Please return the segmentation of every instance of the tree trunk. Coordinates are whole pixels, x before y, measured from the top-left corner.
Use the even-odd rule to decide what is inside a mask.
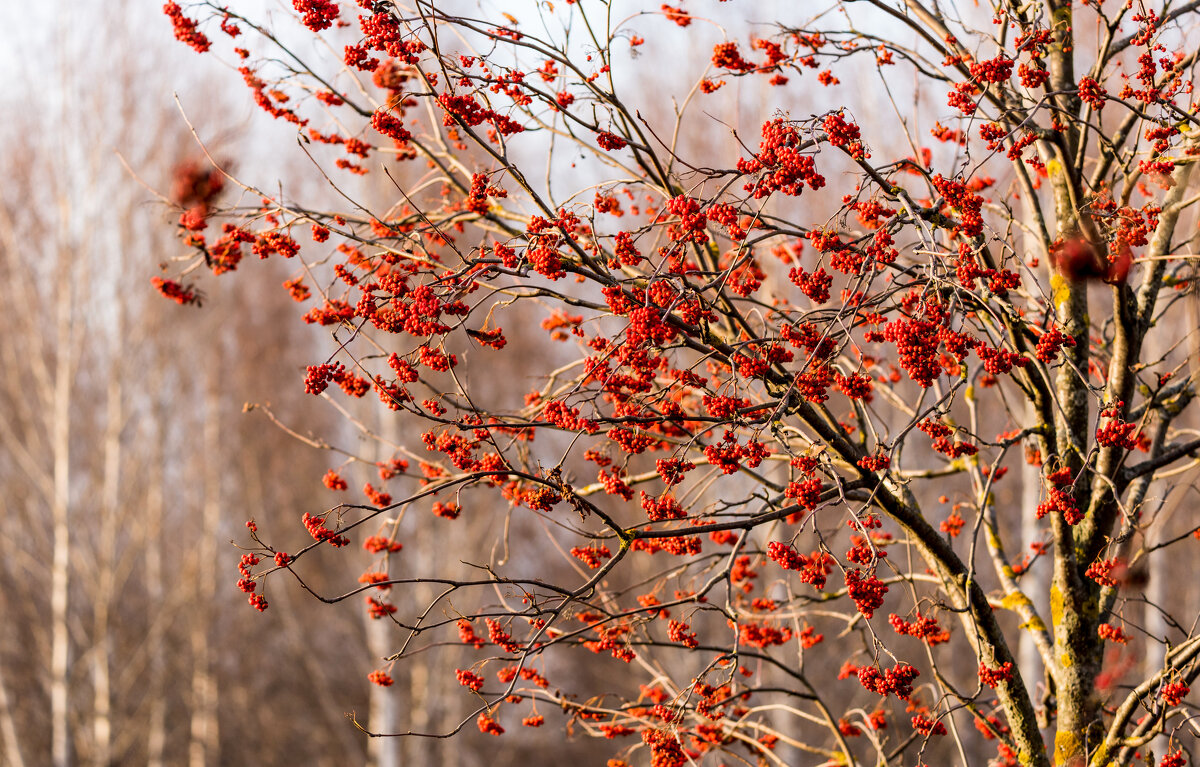
[[[192,705],[189,756],[189,767],[206,767],[211,763],[217,763],[218,741],[218,689],[213,669],[208,633],[210,626],[215,589],[216,542],[221,512],[221,454],[217,373],[213,368],[214,362],[210,366],[205,388],[205,418],[203,430],[204,458],[204,493],[202,513],[202,538],[197,551],[200,559],[197,569],[197,603],[191,630],[191,644],[193,655]]]
[[[370,692],[370,731],[380,733],[396,733],[399,723],[398,690],[372,685]],[[368,764],[374,767],[397,767],[404,763],[422,763],[403,759],[402,754],[405,749],[405,741],[421,741],[425,738],[405,739],[388,737],[371,739],[368,748]],[[370,654],[377,661],[393,652],[396,627],[390,621],[382,619],[374,620],[367,618],[367,641]],[[398,418],[383,416],[379,426],[382,448],[399,443]],[[423,695],[421,691],[412,689],[410,684],[410,694],[407,701],[410,718],[410,729],[417,729],[415,722],[424,711],[422,704]],[[419,587],[406,593],[406,599],[419,598]],[[418,669],[423,664],[411,664],[412,679],[419,675]],[[379,460],[387,460],[393,456],[380,453]]]
[[[1036,510],[1041,501],[1042,483],[1040,467],[1026,463],[1022,465],[1022,497],[1020,506],[1021,520],[1021,541],[1025,547],[1024,555],[1031,555],[1030,545],[1039,539],[1040,533]],[[1037,698],[1036,681],[1043,678],[1044,673],[1042,658],[1031,632],[1022,631],[1019,638],[1018,657],[1021,674],[1027,681],[1032,697]],[[1032,570],[1024,576],[1023,592],[1030,595],[1042,595],[1048,592],[1047,566],[1043,561],[1032,565]],[[1045,614],[1045,605],[1036,604],[1040,616]]]
[[[120,437],[123,421],[121,377],[115,369],[117,362],[112,360],[114,370],[109,376],[106,429],[104,436],[104,473],[102,489],[102,514],[99,547],[95,560],[97,567],[97,586],[93,607],[92,670],[93,684],[92,763],[98,767],[108,767],[112,762],[112,727],[110,661],[112,649],[109,614],[114,588],[114,571],[117,555],[116,539],[120,512],[119,506],[121,450]],[[121,312],[118,307],[116,335],[121,335]]]
[[[144,548],[147,586],[156,614],[151,616],[149,644],[149,684],[150,710],[147,726],[147,767],[163,767],[166,736],[165,672],[166,668],[162,627],[167,625],[161,612],[165,609],[164,599],[162,559],[164,495],[163,488],[164,475],[161,448],[155,448],[152,459],[154,464],[150,471],[152,476],[147,496]],[[163,439],[159,431],[159,443]]]
[[[371,685],[369,702],[370,710],[368,730],[378,733],[395,733],[397,728],[399,710],[397,689]],[[401,751],[404,744],[403,739],[393,737],[371,738],[368,747],[368,764],[372,767],[398,767],[402,764]],[[377,659],[390,653],[394,627],[390,621],[368,619],[367,638],[370,655]],[[412,705],[418,698],[410,698],[410,709],[415,715],[418,705]],[[422,664],[413,664],[413,677],[417,675],[416,670]]]
[[[71,740],[69,723],[70,639],[68,620],[70,577],[70,526],[69,499],[70,477],[70,411],[73,371],[72,360],[73,340],[71,271],[63,267],[60,274],[57,302],[57,341],[53,401],[53,500],[52,504],[53,548],[51,571],[51,615],[52,629],[50,671],[51,760],[53,767],[67,767],[71,760]],[[65,253],[62,262],[66,263]]]
[[[0,663],[0,740],[4,745],[2,753],[4,764],[10,767],[25,767],[15,724],[13,720],[11,706],[4,675],[3,665]]]

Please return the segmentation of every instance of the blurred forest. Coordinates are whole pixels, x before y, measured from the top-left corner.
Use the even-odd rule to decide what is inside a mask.
[[[248,108],[202,84],[218,76],[211,62],[187,61],[172,48],[168,23],[150,6],[116,14],[108,4],[92,3],[57,16],[4,4],[3,15],[0,185],[0,304],[4,309],[0,359],[0,763],[14,767],[46,765],[362,764],[368,747],[343,714],[368,711],[366,627],[356,614],[343,621],[316,620],[315,603],[293,594],[275,594],[281,609],[255,615],[233,586],[239,553],[230,543],[248,517],[284,518],[316,502],[325,458],[241,410],[242,401],[266,401],[286,414],[304,393],[274,384],[293,375],[309,342],[285,293],[232,285],[186,320],[150,286],[150,279],[178,247],[169,210],[140,182],[169,194],[177,176],[200,152],[171,96],[185,82],[189,115],[207,136],[224,135],[212,148],[235,164],[257,141],[244,131]]]
[[[5,39],[0,205],[0,306],[4,306],[0,380],[0,762],[6,765],[127,764],[361,764],[367,747],[342,716],[369,703],[356,669],[324,664],[319,648],[365,646],[362,621],[324,622],[315,633],[306,602],[262,616],[248,615],[231,582],[238,553],[229,543],[247,515],[278,516],[313,500],[322,458],[240,412],[240,402],[266,397],[269,383],[289,374],[306,342],[295,323],[282,321],[286,294],[224,293],[205,305],[202,320],[185,322],[149,286],[158,264],[177,248],[167,210],[132,174],[158,189],[171,190],[174,171],[199,152],[171,98],[180,81],[200,82],[212,72],[188,71],[169,52],[170,39],[154,9],[141,9],[141,23],[96,4],[65,15],[14,19],[15,7],[5,8]],[[191,102],[199,126],[236,133],[239,111],[212,90]],[[245,135],[216,147],[235,160],[253,141]],[[284,410],[293,404],[286,395],[272,403]],[[271,624],[263,635],[249,618]]]
[[[303,393],[303,367],[329,355],[328,335],[297,321],[303,310],[280,285],[295,276],[281,260],[242,263],[254,279],[206,281],[202,308],[178,307],[155,294],[149,279],[182,248],[174,231],[186,190],[210,168],[188,121],[213,157],[241,177],[277,181],[295,192],[313,180],[292,132],[256,119],[238,75],[177,45],[155,3],[113,14],[110,4],[93,2],[64,14],[0,8],[0,112],[0,267],[0,563],[0,765],[377,765],[604,764],[613,749],[581,739],[564,743],[561,718],[547,711],[547,727],[493,740],[470,725],[454,738],[369,739],[355,729],[351,716],[373,732],[453,732],[473,707],[453,681],[463,648],[430,646],[427,662],[394,666],[392,688],[372,686],[365,679],[404,639],[394,625],[368,619],[356,598],[331,608],[279,577],[270,588],[271,610],[256,614],[234,584],[247,519],[272,529],[272,539],[305,542],[301,514],[330,508],[340,500],[320,483],[325,471],[336,468],[355,487],[380,480],[376,463],[411,454],[397,422],[374,422],[381,407],[343,414]],[[392,571],[427,572],[420,559],[458,555],[441,520],[429,514]],[[316,589],[352,583],[373,559],[356,542],[353,552],[320,560],[325,570],[304,572]],[[508,401],[533,387],[509,354],[483,371]],[[694,154],[728,141],[729,126],[699,122],[683,140]],[[1003,489],[1002,504],[1036,506],[1041,483],[1035,471]],[[735,92],[750,126],[779,106],[767,94]],[[459,520],[454,534],[497,538],[502,514]],[[213,205],[252,206],[258,201],[227,181]],[[355,191],[390,206],[388,180],[369,176]],[[530,338],[508,337],[532,353],[545,347],[539,318],[529,317]],[[554,537],[530,524],[512,532],[527,550]],[[425,584],[391,601],[429,604],[434,586]],[[1162,657],[1151,652],[1113,662],[1153,669]],[[1170,581],[1147,572],[1147,603]],[[578,689],[621,688],[616,679],[580,681]],[[779,756],[788,764],[808,763],[781,746]],[[1021,662],[1037,667],[1037,653],[1025,646]],[[1164,620],[1148,608],[1147,623]]]
[[[463,649],[449,647],[428,662],[394,669],[391,689],[367,684],[367,673],[396,648],[395,627],[368,620],[357,600],[331,609],[292,587],[271,590],[271,611],[257,614],[234,585],[247,519],[307,539],[300,517],[338,502],[320,478],[334,467],[351,481],[379,483],[375,442],[303,392],[303,370],[329,339],[299,322],[303,310],[281,285],[291,275],[281,263],[244,263],[255,279],[216,283],[199,308],[180,308],[155,293],[150,280],[184,249],[175,235],[180,206],[194,202],[210,179],[223,184],[212,205],[255,204],[211,168],[205,150],[227,170],[290,183],[278,168],[304,158],[291,133],[257,122],[236,74],[177,45],[156,5],[114,15],[108,4],[85,4],[68,15],[10,5],[0,8],[0,68],[6,84],[0,91],[0,246],[2,327],[0,331],[0,766],[82,765],[528,765],[535,751],[565,756],[561,732],[497,743],[472,729],[453,739],[369,739],[354,728],[354,718],[375,732],[408,728],[446,732],[460,725],[461,712],[441,699]],[[309,575],[314,587],[354,581],[372,558],[360,549]],[[358,426],[399,445],[396,425],[357,422]],[[406,558],[442,556],[435,545],[405,550]],[[340,434],[363,455],[324,442]],[[428,602],[430,585],[410,597]]]

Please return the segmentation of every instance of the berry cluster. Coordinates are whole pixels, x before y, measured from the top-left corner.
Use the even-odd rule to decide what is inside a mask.
[[[1163,684],[1159,691],[1159,696],[1166,706],[1179,706],[1190,691],[1190,687],[1182,681],[1177,681]]]
[[[552,424],[566,431],[581,432],[588,434],[595,434],[598,428],[597,424],[593,421],[580,417],[578,408],[570,407],[558,400],[551,400],[544,406],[543,417]]]
[[[619,265],[632,266],[638,265],[642,259],[641,253],[635,245],[631,236],[628,232],[617,232],[614,238],[613,254],[617,263],[610,262],[610,266],[614,268]]]
[[[1107,94],[1103,87],[1095,79],[1085,76],[1080,81],[1078,87],[1078,94],[1080,99],[1091,106],[1097,111],[1102,110],[1106,102]]]
[[[976,353],[980,358],[986,372],[994,376],[1010,373],[1013,367],[1022,368],[1028,364],[1028,359],[1017,353],[1001,348],[994,348],[980,343],[975,346]]]
[[[389,674],[381,670],[374,670],[368,674],[368,680],[372,683],[384,687],[388,687],[395,683],[393,679]]]
[[[724,474],[732,474],[738,471],[744,458],[749,468],[757,468],[770,453],[769,449],[761,442],[752,438],[744,445],[739,444],[733,431],[726,431],[720,443],[711,444],[705,447],[704,454],[713,466],[720,468]]]
[[[641,505],[650,521],[662,521],[682,519],[687,518],[687,512],[674,497],[667,495],[657,498],[642,491],[641,496]]]
[[[667,203],[666,209],[669,214],[678,217],[679,221],[668,228],[668,233],[672,241],[693,242],[703,245],[708,242],[708,236],[705,231],[708,221],[705,213],[701,211],[701,206],[699,201],[686,195],[680,195],[670,199]]]
[[[368,596],[365,600],[369,617],[373,619],[379,619],[391,615],[397,611],[397,608],[393,605],[382,601],[372,596]]]
[[[193,289],[185,287],[177,281],[164,279],[156,276],[151,278],[152,286],[164,297],[174,301],[180,305],[199,304],[199,296]]]
[[[934,646],[950,641],[950,631],[940,626],[934,618],[917,613],[915,621],[908,622],[895,613],[889,615],[889,623],[898,634],[916,637],[921,639],[930,646]]]
[[[1062,332],[1057,326],[1053,326],[1041,335],[1036,346],[1035,353],[1039,361],[1049,365],[1056,360],[1060,351],[1063,346],[1073,347],[1077,344],[1073,337]]]
[[[819,267],[811,274],[801,267],[793,267],[788,274],[790,280],[809,298],[816,304],[826,303],[830,297],[830,289],[832,282],[832,276],[827,273],[823,267]]]
[[[475,692],[482,690],[484,681],[483,678],[469,670],[460,669],[456,669],[455,674],[459,684]]]
[[[1107,423],[1096,431],[1096,443],[1104,447],[1118,447],[1127,450],[1133,450],[1138,444],[1137,424],[1124,421],[1121,416],[1122,402],[1118,402],[1114,405],[1101,411],[1100,416],[1107,419]]]
[[[163,4],[163,11],[171,20],[175,38],[191,47],[198,52],[206,52],[211,45],[207,37],[196,29],[197,22],[185,16],[179,4],[173,1]]]
[[[339,15],[339,9],[337,3],[330,0],[293,0],[293,5],[296,10],[301,13],[304,25],[314,32],[319,32],[331,27]]]
[[[858,610],[865,618],[873,618],[874,610],[882,606],[888,587],[876,577],[873,571],[866,571],[855,569],[847,570],[845,574],[847,593],[855,603]]]
[[[815,552],[810,556],[801,555],[792,545],[775,541],[768,544],[766,555],[784,569],[799,571],[801,581],[811,584],[819,590],[825,586],[826,577],[833,567],[832,557],[823,552]]]
[[[1043,87],[1050,78],[1050,71],[1038,62],[1034,64],[1021,63],[1018,68],[1018,75],[1022,86],[1032,90]]]
[[[324,516],[316,516],[306,512],[302,518],[302,522],[314,540],[320,542],[327,541],[336,548],[345,546],[349,544],[349,539],[336,533],[326,527]]]
[[[403,549],[404,545],[390,538],[376,535],[377,536],[370,536],[364,541],[363,548],[367,551],[373,553],[396,553]]]
[[[573,547],[570,551],[571,555],[582,561],[591,569],[598,569],[603,564],[603,560],[611,558],[611,552],[608,547],[602,544],[595,544],[587,547]]]
[[[849,376],[835,375],[834,386],[843,394],[850,399],[863,400],[868,403],[872,400],[873,380],[870,376],[860,373],[853,373]]]
[[[800,153],[803,142],[797,129],[782,119],[778,118],[763,124],[759,153],[752,159],[739,158],[736,169],[743,174],[754,174],[764,170],[768,171],[756,182],[746,184],[745,189],[753,194],[754,199],[761,199],[776,191],[793,196],[800,195],[805,184],[814,191],[825,186],[825,179],[816,170],[812,156]]]
[[[984,198],[971,192],[965,182],[957,180],[947,179],[938,174],[932,178],[932,183],[943,198],[945,206],[954,209],[960,221],[953,231],[969,238],[976,237],[982,233],[983,221],[981,213]]]
[[[643,742],[650,747],[650,767],[685,767],[689,762],[675,734],[667,730],[653,729],[648,729],[643,731],[641,735]]]
[[[981,682],[989,687],[994,688],[1012,679],[1014,674],[1014,667],[1012,662],[1006,662],[995,668],[992,668],[981,662],[978,667],[978,675]]]
[[[894,694],[902,700],[907,700],[911,697],[913,690],[912,684],[914,679],[919,676],[919,671],[913,667],[906,664],[901,663],[883,672],[873,666],[865,666],[857,669],[857,678],[864,688],[884,697],[890,694]]]
[[[712,58],[712,62],[715,67],[740,72],[747,72],[755,69],[756,65],[744,59],[741,55],[736,42],[727,41],[715,45]]]
[[[690,25],[692,21],[692,17],[686,10],[681,7],[673,7],[666,4],[662,4],[660,9],[664,16],[669,20],[681,27],[686,27]]]
[[[884,329],[884,340],[895,344],[899,358],[900,365],[914,382],[924,388],[932,386],[933,382],[942,372],[942,367],[937,357],[937,351],[939,343],[937,327],[934,323],[926,320],[897,319],[888,323]]]
[[[379,489],[374,488],[372,484],[366,483],[363,488],[363,493],[373,505],[379,508],[384,508],[391,505],[392,499],[391,495]]]
[[[870,154],[866,152],[861,140],[860,129],[855,123],[846,121],[841,112],[837,112],[827,116],[823,122],[823,127],[831,144],[844,150],[853,158],[857,160],[863,160],[869,158]]]
[[[955,510],[939,525],[939,529],[949,537],[954,538],[960,535],[965,523],[965,519]]]
[[[460,643],[472,645],[476,649],[481,649],[486,645],[486,640],[478,636],[474,631],[473,624],[468,619],[459,619],[456,624],[458,631]]]
[[[695,648],[699,646],[699,642],[696,633],[690,630],[691,627],[687,624],[679,621],[671,620],[668,623],[668,637],[670,641],[678,643],[689,648]]]
[[[873,472],[884,471],[888,469],[890,465],[890,457],[882,452],[877,452],[873,454],[865,456],[858,461],[858,466],[865,470]]]
[[[821,479],[817,477],[811,477],[800,481],[789,482],[784,491],[785,497],[792,498],[801,509],[810,510],[815,509],[820,502],[820,497],[823,487]]]
[[[986,83],[999,83],[1009,80],[1012,75],[1014,61],[1003,56],[993,59],[971,63],[969,69],[971,76],[978,81]]]
[[[596,138],[598,146],[607,151],[614,151],[622,149],[629,143],[623,138],[610,132],[605,131],[597,134]]]
[[[242,555],[239,562],[238,570],[241,577],[237,583],[239,589],[246,593],[250,594],[249,604],[259,611],[264,611],[267,607],[266,599],[261,595],[256,593],[257,584],[252,575],[252,568],[262,560],[256,555],[248,553]]]
[[[477,725],[480,731],[485,734],[489,734],[499,736],[503,734],[505,730],[497,721],[486,713],[481,713],[477,719]]]
[[[932,719],[922,713],[913,716],[911,720],[911,724],[914,730],[924,736],[943,736],[947,734],[947,730],[945,726],[941,721]]]
[[[783,645],[791,639],[793,634],[790,628],[776,626],[766,622],[754,621],[744,621],[738,625],[739,637],[739,643],[759,648]]]
[[[1159,763],[1158,767],[1186,767],[1187,761],[1182,750],[1180,749],[1163,756]]]
[[[1048,489],[1047,500],[1037,507],[1037,518],[1040,519],[1050,512],[1060,513],[1068,525],[1074,525],[1082,521],[1084,514],[1078,507],[1073,491],[1073,478],[1070,469],[1066,468],[1053,472],[1048,477],[1051,485]]]
[[[1124,561],[1118,558],[1099,560],[1092,563],[1085,572],[1085,576],[1106,587],[1115,587],[1119,585],[1124,576],[1126,568]]]
[[[851,540],[851,547],[846,554],[846,559],[851,562],[866,566],[873,564],[877,558],[887,558],[887,551],[880,546],[873,546],[867,537],[860,535],[852,535]]]

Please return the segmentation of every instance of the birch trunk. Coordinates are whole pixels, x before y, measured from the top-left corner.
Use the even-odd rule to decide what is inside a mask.
[[[118,554],[116,543],[119,509],[121,448],[120,435],[123,423],[121,376],[115,372],[110,375],[107,396],[107,420],[104,438],[104,472],[102,490],[102,513],[99,550],[96,558],[98,583],[93,605],[92,672],[93,682],[92,763],[98,767],[106,767],[112,763],[112,710],[110,664],[113,643],[110,628],[110,610],[114,589],[114,570]],[[117,309],[117,336],[121,331],[121,310]]]
[[[52,624],[50,678],[51,726],[51,762],[54,767],[67,767],[71,762],[71,739],[69,722],[70,642],[68,619],[70,576],[70,515],[69,510],[70,466],[70,411],[73,372],[72,367],[73,325],[71,316],[72,304],[72,287],[69,270],[64,268],[60,272],[56,327],[57,342],[52,411],[53,435],[52,447],[53,463],[53,499],[52,503],[53,547],[51,573],[51,620]]]
[[[13,720],[11,706],[4,675],[3,665],[0,663],[0,738],[4,745],[3,752],[4,764],[10,767],[24,767],[24,763],[15,724]]]
[[[148,489],[146,507],[145,562],[147,583],[152,609],[159,613],[152,617],[149,642],[149,694],[151,701],[147,729],[147,767],[164,767],[163,756],[166,742],[165,661],[163,634],[162,628],[167,624],[160,612],[165,609],[164,600],[162,557],[161,547],[163,543],[162,529],[164,504],[162,457],[161,448],[155,448],[153,478]]]
[[[384,733],[396,732],[399,712],[396,689],[371,685],[369,701],[370,711],[368,728],[373,732]],[[398,767],[402,764],[401,753],[403,742],[399,737],[371,738],[368,747],[368,764],[372,767]],[[367,636],[370,655],[378,659],[390,653],[393,624],[389,621],[368,619]],[[415,716],[417,707],[412,705],[414,701],[410,698],[409,703]],[[415,677],[415,669],[421,664],[413,664]]]
[[[398,689],[371,685],[369,727],[372,732],[391,733],[398,731],[399,710],[397,698]],[[402,759],[404,741],[426,739],[371,738],[368,748],[368,764],[372,767],[398,767],[403,763],[421,763]],[[367,619],[367,641],[370,654],[377,660],[394,652],[395,626],[389,621]],[[381,447],[397,444],[399,436],[396,419],[384,415],[380,423]],[[421,698],[410,695],[406,704],[411,715],[410,728],[417,730],[416,720],[422,713]],[[420,588],[407,591],[406,598],[414,598],[414,592]],[[412,664],[413,676],[417,675],[416,668],[422,664]],[[386,460],[392,456],[380,454],[379,460]],[[397,680],[397,688],[402,680]]]
[[[200,559],[197,569],[197,602],[191,630],[191,647],[193,655],[192,704],[189,750],[189,767],[203,767],[217,763],[218,741],[218,690],[213,668],[208,634],[215,590],[216,540],[220,521],[221,489],[219,402],[217,391],[217,372],[210,367],[205,389],[205,418],[203,430],[204,488],[202,515],[202,536],[197,552]]]

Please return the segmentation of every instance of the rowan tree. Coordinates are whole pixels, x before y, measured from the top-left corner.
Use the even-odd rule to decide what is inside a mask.
[[[1162,764],[1183,765],[1197,729],[1188,695],[1200,670],[1195,594],[1177,588],[1151,604],[1145,572],[1178,580],[1200,535],[1194,518],[1167,523],[1200,448],[1191,413],[1199,382],[1194,293],[1197,2],[843,0],[727,34],[717,21],[759,12],[745,2],[650,6],[582,0],[499,9],[431,2],[294,0],[295,15],[253,16],[236,6],[166,4],[176,37],[202,53],[229,57],[261,110],[292,126],[327,196],[297,200],[269,179],[236,179],[252,204],[184,210],[179,224],[192,261],[157,289],[181,304],[195,303],[202,274],[244,271],[242,257],[290,259],[296,270],[284,287],[307,307],[297,320],[329,329],[327,351],[292,382],[342,410],[365,438],[377,438],[350,400],[369,401],[409,435],[382,464],[347,447],[323,479],[337,502],[302,510],[306,539],[251,524],[238,583],[256,609],[268,610],[267,584],[292,579],[324,601],[363,600],[370,617],[394,624],[395,648],[369,679],[388,686],[394,669],[446,644],[461,644],[470,659],[441,685],[462,703],[456,728],[375,734],[445,736],[469,726],[494,735],[544,724],[611,741],[609,764],[785,763],[784,751],[829,764],[1129,764],[1157,746]],[[328,591],[310,585],[322,559],[366,548],[368,567],[359,583]],[[785,107],[754,112],[739,96],[771,89]],[[414,583],[437,586],[433,600],[413,605],[403,595]],[[723,142],[699,152],[687,137],[717,128]],[[405,565],[412,548],[437,551],[419,571]],[[360,176],[387,190],[384,205],[371,203]],[[1017,658],[1020,642],[1033,646],[1044,670]],[[1157,651],[1162,662],[1145,671],[1134,661]],[[668,91],[669,74],[688,78],[683,92]]]

